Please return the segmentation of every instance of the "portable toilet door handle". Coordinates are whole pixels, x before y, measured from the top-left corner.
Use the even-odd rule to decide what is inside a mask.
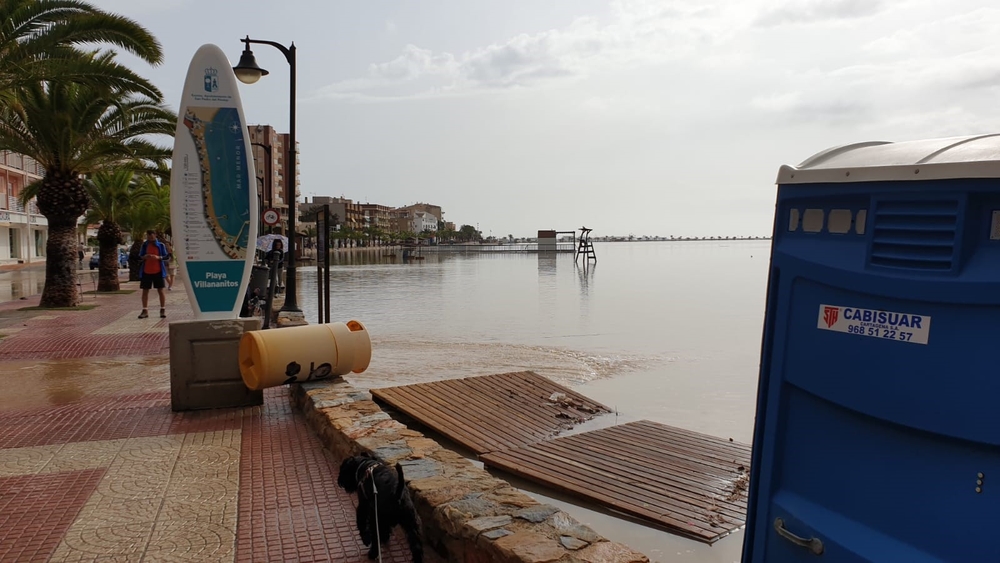
[[[824,551],[824,547],[822,541],[818,538],[805,539],[792,533],[785,528],[783,519],[779,517],[774,520],[774,527],[777,533],[782,537],[799,546],[807,548],[816,555],[822,555]]]

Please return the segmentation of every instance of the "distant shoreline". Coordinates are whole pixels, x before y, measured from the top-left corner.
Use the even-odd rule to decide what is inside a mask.
[[[722,241],[748,241],[771,240],[772,236],[751,236],[749,237],[637,237],[630,239],[627,237],[591,237],[592,242],[667,242]],[[568,240],[563,242],[572,242],[572,240]]]
[[[745,241],[770,241],[772,237],[768,236],[753,237],[677,237],[673,238],[659,237],[636,237],[630,240],[626,237],[595,237],[590,240],[594,242],[606,243],[651,242],[702,242]],[[487,242],[478,243],[472,242],[440,243],[432,245],[422,244],[418,247],[422,250],[428,250],[440,247],[490,247],[537,244],[537,239],[531,238],[521,238],[512,243],[507,241]],[[350,252],[402,251],[403,245],[387,245],[382,246],[349,247],[331,248],[331,253]],[[311,249],[304,255],[297,258],[298,260],[311,261],[315,260],[315,249]],[[558,240],[562,245],[574,243],[572,239]]]

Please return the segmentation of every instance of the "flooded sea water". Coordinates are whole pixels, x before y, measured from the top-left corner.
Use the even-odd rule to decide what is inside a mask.
[[[376,387],[530,369],[618,410],[617,423],[646,419],[747,443],[751,443],[770,241],[667,242],[595,243],[598,264],[584,268],[574,262],[572,252],[549,255],[526,253],[423,253],[424,259],[407,263],[380,250],[335,253],[330,275],[331,321],[361,320],[372,336],[373,354],[369,370],[347,379],[361,386]],[[591,505],[553,494],[503,475],[537,499],[557,505],[608,538],[625,543],[659,562],[733,563],[739,561],[743,535],[739,531],[709,546],[624,519]],[[299,303],[311,323],[317,320],[316,267],[307,263],[299,272]]]
[[[44,262],[17,270],[9,271],[0,271],[0,303],[17,300],[41,293],[44,288],[45,275]]]

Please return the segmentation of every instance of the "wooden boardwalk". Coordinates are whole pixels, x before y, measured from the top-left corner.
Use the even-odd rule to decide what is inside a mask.
[[[370,390],[373,396],[425,425],[478,454],[507,449],[544,440],[595,416],[611,412],[607,407],[537,374],[527,371],[449,380]]]
[[[671,532],[710,544],[744,525],[745,521],[751,447],[738,443],[645,420],[559,438],[556,434],[592,417],[610,412],[608,408],[530,371],[474,377],[371,390],[373,396],[477,454],[486,465],[650,522]]]
[[[750,446],[649,421],[640,421],[613,427],[545,441],[479,456],[486,466],[496,468],[566,493],[584,497],[614,510],[650,521],[672,532],[710,544],[745,524],[750,455]]]

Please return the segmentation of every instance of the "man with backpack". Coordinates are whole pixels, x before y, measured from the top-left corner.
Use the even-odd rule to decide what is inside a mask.
[[[160,318],[165,318],[165,279],[167,275],[166,261],[169,260],[170,256],[164,244],[158,240],[155,231],[147,230],[147,238],[140,248],[139,255],[141,266],[140,283],[142,306],[142,310],[138,318],[141,319],[148,318],[148,294],[150,289],[155,287],[158,293],[160,306]]]

